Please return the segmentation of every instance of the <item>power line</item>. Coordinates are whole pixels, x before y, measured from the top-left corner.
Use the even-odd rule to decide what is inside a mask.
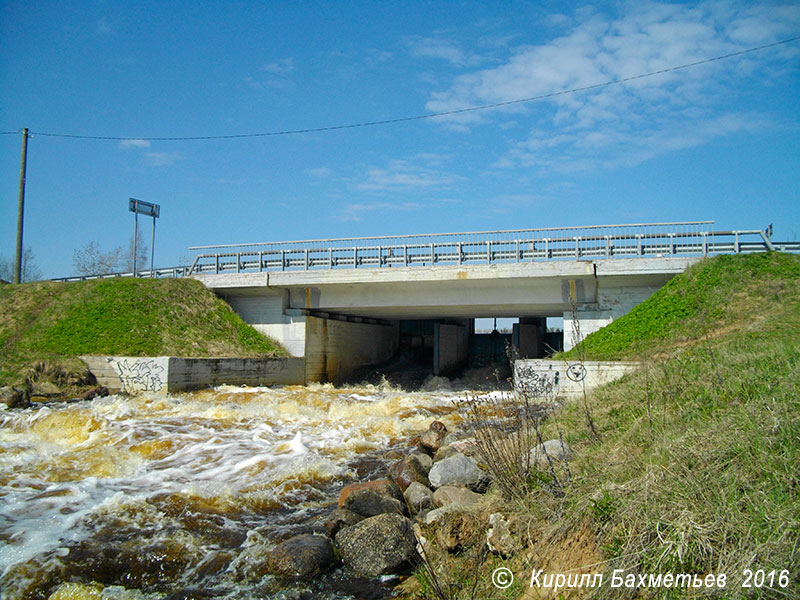
[[[192,136],[168,137],[141,137],[103,136],[32,131],[31,134],[41,136],[76,139],[118,141],[177,141],[222,140],[280,136],[324,132],[393,124],[441,117],[487,110],[536,101],[593,90],[686,69],[755,52],[800,40],[800,35],[784,40],[693,62],[636,75],[595,84],[513,100],[446,111],[403,117],[346,124],[310,128],[239,134]],[[1,135],[17,134],[21,132],[0,132]]]

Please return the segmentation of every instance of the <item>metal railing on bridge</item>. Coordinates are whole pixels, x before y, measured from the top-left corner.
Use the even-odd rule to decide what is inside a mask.
[[[190,275],[190,266],[179,266],[149,270],[137,270],[136,276],[142,278],[176,278],[185,277]],[[133,272],[113,272],[109,273],[88,275],[78,275],[61,278],[52,279],[52,281],[65,282],[83,281],[94,279],[123,278],[128,278],[134,276]]]
[[[800,242],[775,243],[771,241],[771,226],[765,230],[712,231],[713,220],[676,223],[661,223],[511,230],[458,233],[323,239],[315,240],[190,247],[198,252],[188,274],[304,270],[408,267],[446,265],[486,265],[540,261],[702,256],[720,254],[761,252],[771,250],[800,252]]]

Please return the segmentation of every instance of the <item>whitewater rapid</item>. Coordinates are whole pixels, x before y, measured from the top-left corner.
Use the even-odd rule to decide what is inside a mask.
[[[278,599],[284,587],[266,572],[266,548],[296,531],[313,530],[334,502],[341,486],[385,473],[384,454],[426,428],[435,418],[454,428],[460,423],[452,392],[407,392],[387,387],[335,388],[326,384],[275,388],[226,387],[175,396],[144,395],[132,397],[114,395],[85,402],[38,405],[22,411],[0,411],[0,587],[3,598],[47,598],[58,585],[68,580],[139,590],[144,598],[160,598],[182,588],[200,588],[212,598],[237,598],[245,591]],[[329,590],[327,598],[347,598],[345,594]]]

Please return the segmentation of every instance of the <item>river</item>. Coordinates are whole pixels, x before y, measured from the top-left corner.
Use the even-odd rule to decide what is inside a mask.
[[[408,445],[408,439],[437,419],[452,427],[460,422],[453,403],[457,392],[406,392],[386,386],[333,387],[327,384],[276,388],[225,387],[179,395],[110,396],[85,402],[39,404],[22,411],[0,411],[0,596],[4,599],[48,599],[63,582],[96,583],[97,597],[122,599],[239,598],[326,598],[333,599],[389,597],[390,587],[378,581],[354,581],[339,569],[315,582],[288,585],[267,574],[267,549],[296,533],[325,530],[321,524],[343,485],[384,475],[387,450]]]

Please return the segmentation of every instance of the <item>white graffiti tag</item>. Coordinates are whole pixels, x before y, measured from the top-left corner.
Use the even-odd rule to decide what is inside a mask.
[[[140,391],[151,391],[158,392],[165,386],[162,377],[165,370],[163,366],[153,359],[131,360],[124,359],[116,362],[116,366],[122,386],[123,391],[127,392]]]

